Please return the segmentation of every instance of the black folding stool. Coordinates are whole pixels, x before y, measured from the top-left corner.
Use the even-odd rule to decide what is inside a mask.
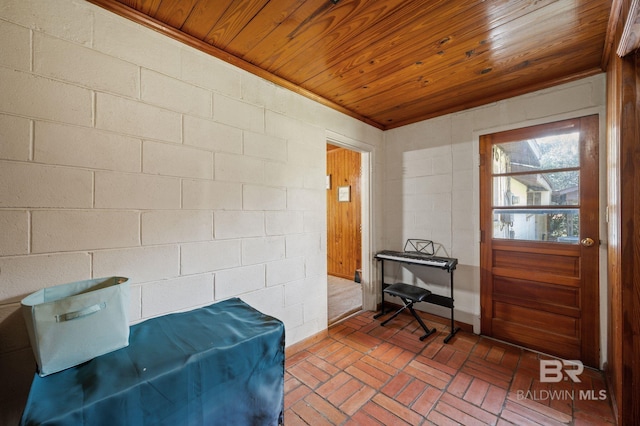
[[[403,302],[404,306],[396,312],[388,319],[381,323],[382,327],[406,309],[409,309],[412,314],[424,330],[426,334],[420,337],[421,342],[430,335],[434,333],[437,330],[434,328],[430,330],[416,312],[413,307],[414,303],[423,301],[432,294],[429,290],[413,285],[402,283],[396,283],[386,287],[383,291],[388,294],[399,297]]]

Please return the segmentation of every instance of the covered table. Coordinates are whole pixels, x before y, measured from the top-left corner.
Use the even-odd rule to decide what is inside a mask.
[[[151,319],[131,327],[129,346],[67,370],[45,377],[35,375],[21,423],[27,425],[282,425],[284,400],[284,326],[279,320],[263,314],[236,298],[191,311]]]

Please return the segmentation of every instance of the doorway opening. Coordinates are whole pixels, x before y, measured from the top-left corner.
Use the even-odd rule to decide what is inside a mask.
[[[327,142],[327,183],[327,242],[328,326],[361,310],[363,306],[362,263],[362,160],[362,153]]]

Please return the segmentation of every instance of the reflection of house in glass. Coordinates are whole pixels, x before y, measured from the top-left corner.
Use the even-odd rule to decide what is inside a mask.
[[[578,209],[566,208],[564,206],[577,206],[579,202],[579,169],[578,132],[558,138],[546,138],[534,140],[527,140],[494,145],[493,152],[493,168],[494,238],[544,241],[577,242],[579,232]],[[560,210],[553,206],[563,206]]]

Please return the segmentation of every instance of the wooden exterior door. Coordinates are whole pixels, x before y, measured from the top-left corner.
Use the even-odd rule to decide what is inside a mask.
[[[356,271],[361,269],[361,190],[360,186],[361,174],[361,153],[328,144],[327,149],[327,174],[329,178],[329,187],[327,191],[327,266],[328,274],[339,277],[354,280]]]
[[[483,334],[566,359],[581,360],[585,365],[599,367],[599,327],[598,254],[599,250],[598,187],[598,115],[487,135],[480,137],[481,257],[481,330]]]

